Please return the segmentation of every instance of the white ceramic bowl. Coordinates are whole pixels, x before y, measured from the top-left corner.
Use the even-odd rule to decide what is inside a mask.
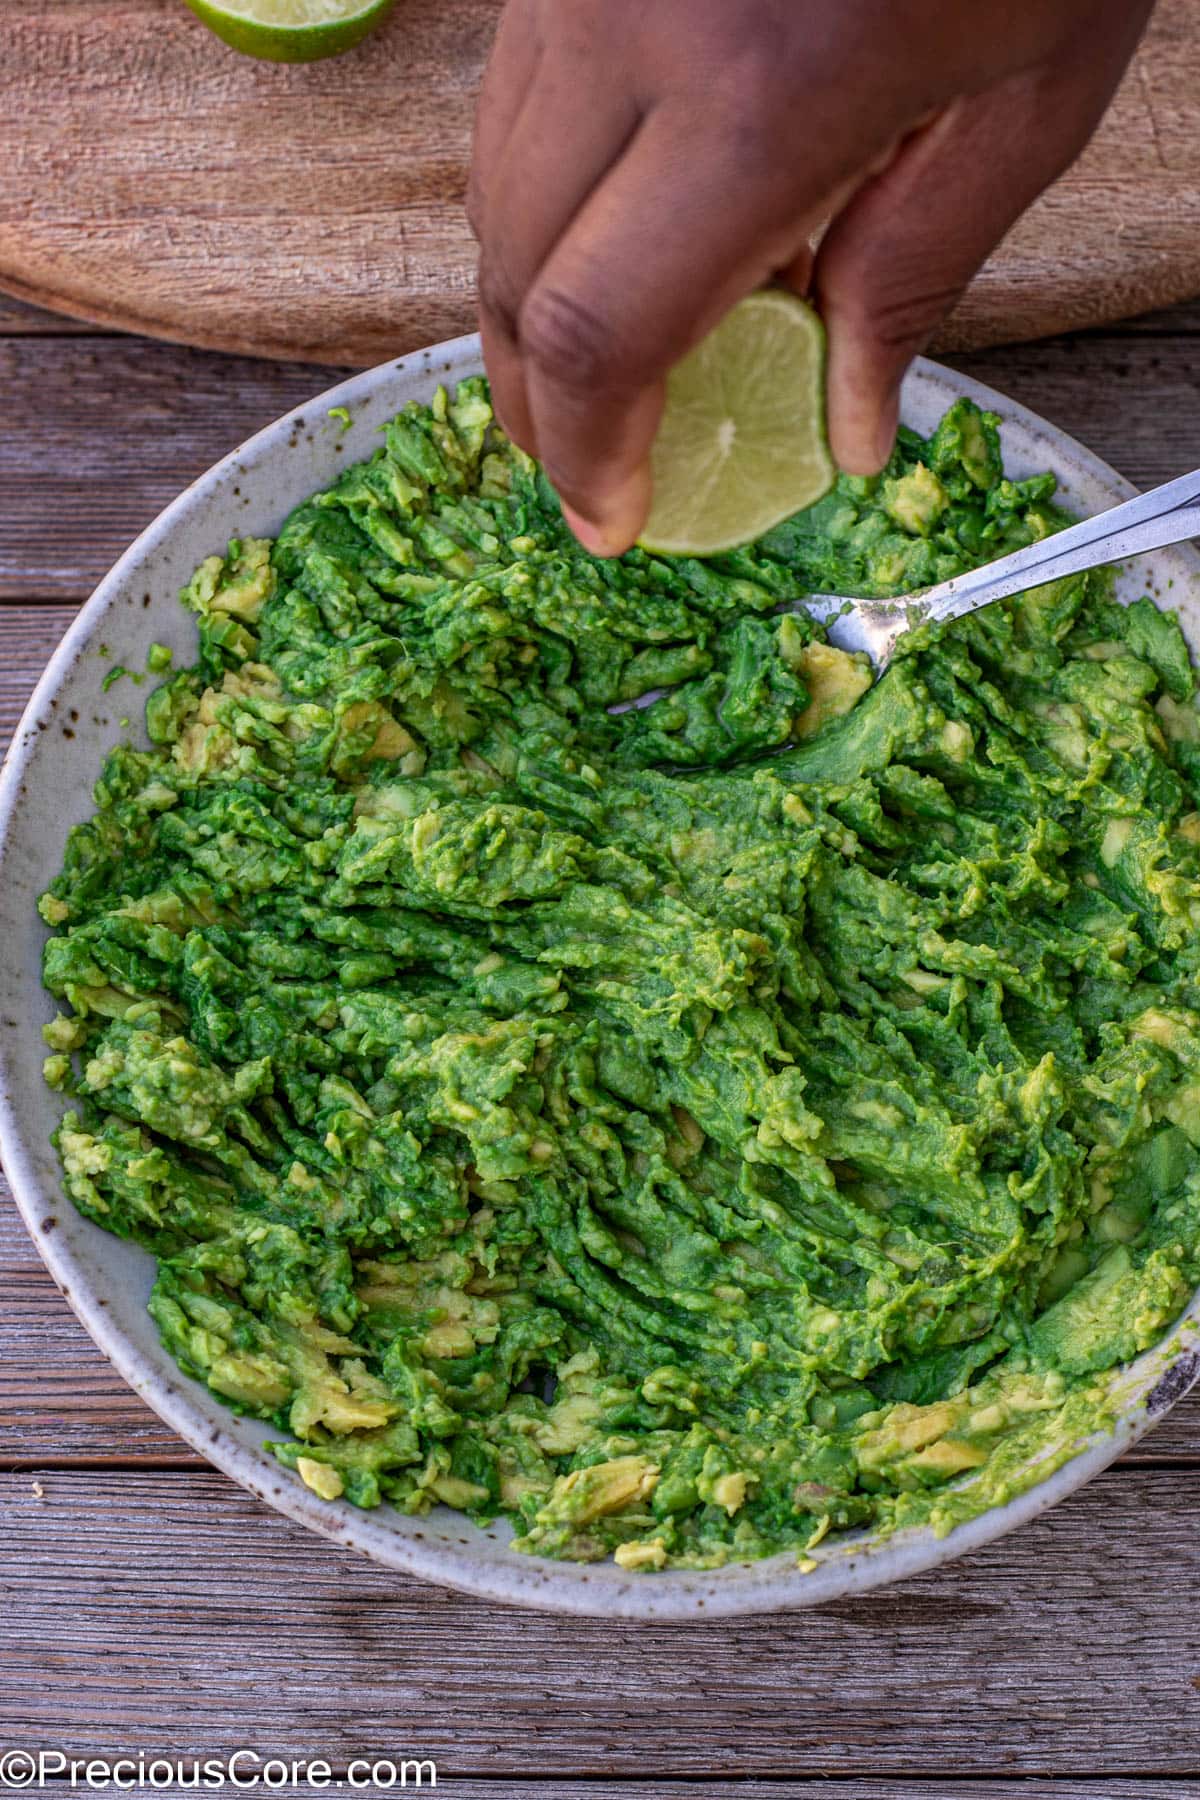
[[[238,533],[274,534],[291,508],[377,447],[379,427],[406,402],[482,369],[478,339],[469,336],[358,375],[266,428],[187,489],[137,540],[95,591],[48,665],[13,741],[0,784],[0,1150],[20,1208],[45,1264],[94,1341],[147,1404],[205,1457],[281,1513],[381,1563],[487,1597],[562,1611],[639,1619],[703,1618],[806,1606],[897,1579],[963,1554],[1037,1515],[1107,1465],[1193,1384],[1200,1370],[1200,1295],[1162,1344],[1113,1377],[1120,1412],[1115,1430],[1082,1444],[1078,1454],[1040,1485],[941,1538],[917,1529],[881,1542],[843,1541],[818,1551],[818,1568],[801,1574],[793,1554],[707,1573],[626,1574],[614,1565],[566,1565],[513,1553],[505,1523],[483,1531],[444,1507],[421,1519],[320,1500],[262,1449],[263,1424],[233,1416],[207,1389],[183,1376],[161,1347],[146,1309],[153,1259],[83,1219],[63,1196],[50,1136],[62,1104],[41,1082],[41,1026],[55,1011],[38,975],[44,931],[34,901],[59,869],[66,829],[92,811],[91,791],[104,751],[120,736],[119,714],[140,715],[142,696],[123,683],[106,696],[100,679],[114,661],[141,670],[151,640],[170,644],[180,664],[193,660],[194,626],[176,596],[198,561]],[[1129,495],[1133,488],[1087,451],[1022,408],[950,370],[921,361],[906,380],[902,416],[925,433],[957,395],[966,394],[1002,415],[1006,466],[1018,476],[1053,468],[1069,508],[1088,514]],[[1149,591],[1178,609],[1194,650],[1200,652],[1200,557],[1185,546],[1146,559],[1120,582],[1124,599]],[[327,417],[333,406],[347,408],[352,424]]]

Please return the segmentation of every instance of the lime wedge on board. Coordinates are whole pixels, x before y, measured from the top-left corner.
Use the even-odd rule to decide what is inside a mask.
[[[194,13],[222,40],[236,50],[258,58],[282,62],[306,62],[336,55],[354,47],[379,23],[392,6],[393,0],[330,0],[242,0],[235,6],[215,4],[213,0],[186,0]]]

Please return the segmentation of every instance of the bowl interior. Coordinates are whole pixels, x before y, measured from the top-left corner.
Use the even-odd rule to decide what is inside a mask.
[[[136,1391],[201,1454],[286,1515],[387,1565],[493,1598],[566,1611],[642,1619],[708,1617],[807,1605],[901,1577],[961,1553],[1032,1517],[1103,1467],[1191,1385],[1200,1369],[1200,1306],[1195,1302],[1162,1344],[1114,1377],[1120,1421],[1042,1484],[938,1540],[922,1529],[881,1542],[849,1541],[824,1548],[814,1571],[802,1575],[790,1554],[709,1573],[674,1571],[638,1578],[610,1564],[583,1568],[514,1554],[503,1522],[482,1530],[441,1506],[424,1519],[321,1501],[260,1448],[267,1428],[233,1416],[204,1387],[185,1378],[162,1349],[145,1307],[154,1271],[151,1258],[80,1217],[63,1195],[49,1136],[63,1107],[41,1081],[41,1026],[55,1011],[38,974],[44,931],[33,903],[59,869],[66,829],[91,811],[91,789],[104,753],[126,730],[140,742],[143,693],[123,679],[104,694],[101,679],[115,662],[140,672],[152,640],[168,644],[182,663],[192,661],[195,629],[176,598],[197,562],[238,533],[273,535],[291,508],[377,447],[379,427],[409,399],[428,399],[437,384],[481,371],[479,341],[472,336],[353,377],[264,430],[185,491],[135,543],[100,586],[55,654],[19,728],[0,780],[0,925],[6,950],[0,969],[0,1149],[20,1207],[44,1260],[90,1335]],[[956,395],[967,394],[1002,414],[1006,465],[1017,477],[1053,468],[1066,505],[1082,514],[1098,511],[1134,490],[1086,450],[1030,413],[952,371],[921,361],[905,382],[903,417],[926,433]],[[1178,611],[1194,652],[1200,655],[1200,560],[1190,546],[1161,551],[1119,576],[1119,593],[1127,600],[1145,592]],[[332,407],[347,409],[351,423],[329,416]]]

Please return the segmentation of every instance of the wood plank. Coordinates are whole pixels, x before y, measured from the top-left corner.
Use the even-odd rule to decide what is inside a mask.
[[[0,758],[6,749],[34,686],[51,655],[79,609],[75,606],[21,606],[0,604]]]
[[[0,339],[0,494],[0,599],[82,599],[134,536],[183,486],[256,429],[325,388],[337,371],[301,365],[264,363],[117,339]],[[1200,378],[1192,339],[1148,333],[1057,340],[954,357],[955,366],[992,383],[1072,432],[1143,487],[1200,464]]]
[[[1031,408],[1085,444],[1139,486],[1148,487],[1200,466],[1200,379],[1194,342],[1186,336],[1147,334],[1084,335],[947,357],[948,363]]]
[[[47,1741],[103,1755],[147,1743],[158,1753],[222,1753],[246,1745],[278,1755],[422,1754],[435,1758],[449,1787],[456,1776],[695,1778],[822,1775],[872,1781],[952,1771],[962,1778],[1194,1777],[1200,1765],[1200,1660],[1192,1601],[1200,1576],[1192,1473],[1147,1470],[1106,1475],[1021,1534],[904,1585],[808,1613],[679,1626],[618,1626],[609,1621],[529,1616],[385,1572],[271,1515],[217,1474],[47,1473],[36,1495],[29,1476],[0,1477],[6,1648],[0,1703],[0,1741],[34,1750]]]
[[[0,495],[0,598],[83,598],[137,533],[196,476],[263,425],[326,388],[339,372],[292,364],[266,364],[116,338],[0,339]]]
[[[1188,68],[1200,47],[1190,0],[1159,0],[1141,49],[1092,141],[1074,166],[1025,213],[974,281],[940,337],[946,348],[1030,338],[1119,318],[1195,296],[1200,267],[1188,254],[1178,266],[1181,283],[1153,291],[1174,259],[1159,260],[1159,250],[1180,234],[1195,233],[1197,193],[1194,181],[1194,80]],[[1097,277],[1103,289],[1103,298],[1087,291]],[[988,331],[993,310],[999,315],[997,327]]]
[[[169,1463],[202,1468],[206,1465],[121,1379],[87,1336],[39,1259],[0,1174],[0,1288],[5,1298],[0,1313],[0,1467],[20,1468],[32,1463],[60,1465],[77,1462]]]
[[[769,1777],[732,1778],[700,1773],[683,1778],[659,1777],[652,1781],[602,1777],[585,1780],[522,1778],[437,1773],[437,1793],[454,1800],[568,1800],[691,1800],[692,1795],[711,1795],[713,1800],[1196,1800],[1200,1786],[1195,1780],[1145,1780],[1101,1775],[1079,1780],[1038,1780],[1035,1787],[1025,1780],[964,1780],[952,1771],[927,1767],[919,1775],[881,1780]],[[37,1792],[61,1800],[80,1790],[61,1780],[47,1780]],[[222,1784],[202,1789],[219,1800],[246,1794],[245,1786]],[[186,1800],[193,1786],[154,1789],[168,1800]],[[348,1767],[330,1764],[337,1786]],[[376,1750],[373,1754],[399,1761],[396,1751]],[[184,1760],[184,1778],[191,1784],[191,1756]],[[318,1759],[318,1751],[309,1751],[308,1766]],[[384,1790],[367,1786],[373,1800]],[[244,1776],[258,1766],[238,1766]],[[408,1789],[416,1788],[416,1777],[409,1776]],[[265,1765],[271,1751],[259,1751]],[[426,1774],[425,1792],[433,1788]]]
[[[692,1796],[712,1796],[712,1800],[1196,1800],[1200,1787],[1195,1781],[1170,1779],[1151,1782],[1123,1777],[1091,1776],[1085,1780],[964,1780],[954,1772],[926,1768],[917,1776],[894,1779],[756,1778],[730,1780],[723,1775],[629,1780],[621,1777],[577,1780],[554,1777],[547,1781],[480,1774],[463,1777],[438,1772],[437,1792],[450,1800],[586,1800],[692,1800]],[[235,1800],[246,1793],[246,1787],[222,1783],[202,1790],[216,1800]],[[55,1800],[65,1800],[79,1789],[51,1778],[38,1791]],[[157,1791],[168,1800],[186,1800],[191,1789],[165,1787]],[[336,1781],[346,1775],[346,1766],[330,1764]],[[191,1757],[184,1761],[185,1779],[191,1780]],[[241,1764],[243,1776],[259,1765]],[[313,1751],[307,1760],[310,1767],[320,1754]],[[415,1776],[409,1775],[409,1792],[416,1788]],[[384,1790],[367,1788],[373,1798]],[[425,1775],[425,1792],[433,1787]],[[265,1763],[270,1752],[260,1752]]]
[[[207,1470],[128,1391],[95,1351],[45,1273],[6,1197],[0,1198],[0,1457],[29,1462],[0,1481],[0,1593],[7,1602],[0,1741],[127,1754],[131,1743],[182,1755],[242,1747],[328,1758],[340,1772],[352,1754],[394,1755],[403,1743],[438,1756],[442,1792],[488,1800],[660,1800],[675,1794],[782,1800],[1193,1800],[1200,1795],[1200,1659],[1188,1596],[1195,1584],[1194,1475],[1152,1464],[1200,1454],[1200,1395],[1194,1395],[1123,1465],[1025,1533],[954,1568],[819,1614],[696,1628],[638,1629],[517,1614],[403,1580],[310,1538]],[[0,607],[0,742],[74,607]],[[167,405],[153,427],[169,440],[188,407],[193,362],[210,365],[206,405],[243,404],[254,366],[162,351]],[[69,460],[71,431],[106,416],[101,374],[72,427],[47,432]],[[1096,379],[1091,342],[1060,391],[1082,399]],[[103,503],[119,508],[125,498],[96,455],[90,469]],[[5,540],[9,493],[0,444],[0,546]],[[62,489],[58,519],[48,503],[41,516],[48,532],[69,528]],[[123,1473],[92,1466],[114,1454],[133,1466]],[[171,1473],[149,1465],[177,1455],[188,1465]],[[66,405],[65,380],[45,404]],[[148,383],[140,417],[154,418]]]
[[[113,336],[113,329],[28,303],[0,290],[0,337],[43,336]],[[1176,335],[1200,333],[1200,300],[1185,300],[1175,306],[1098,326],[1084,334],[1089,341],[1096,335],[1119,336],[1130,334]]]
[[[56,312],[32,305],[0,291],[0,337],[41,335],[64,336],[84,336],[109,335],[106,328]]]
[[[949,1770],[928,1768],[914,1778],[851,1780],[733,1780],[716,1776],[711,1784],[702,1776],[688,1778],[685,1792],[714,1793],[714,1800],[923,1800],[942,1795],[947,1800],[1196,1800],[1200,1787],[1195,1781],[1145,1781],[1091,1776],[1087,1781],[965,1780]],[[664,1781],[565,1782],[552,1782],[553,1800],[669,1800],[683,1785]],[[451,1800],[486,1800],[497,1791],[494,1783],[482,1778],[454,1781],[446,1791]],[[503,1789],[508,1800],[550,1800],[545,1783],[522,1781]]]
[[[108,324],[241,351],[361,364],[471,328],[476,252],[462,207],[475,96],[500,0],[408,0],[366,45],[332,66],[283,67],[237,58],[171,0],[5,0],[0,6],[0,167],[17,171],[0,196],[0,280],[14,292]],[[1084,157],[1020,221],[969,291],[942,340],[960,345],[1031,336],[1177,301],[1200,287],[1192,98],[1200,75],[1200,46],[1188,0],[1160,0],[1142,51]]]
[[[1114,336],[1150,334],[1159,335],[1194,335],[1200,332],[1200,301],[1192,299],[1173,307],[1138,315],[1097,328],[1082,335],[1083,341],[1088,342],[1099,335]]]

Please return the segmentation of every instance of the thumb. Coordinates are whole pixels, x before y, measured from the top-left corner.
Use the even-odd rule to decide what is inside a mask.
[[[830,335],[827,392],[831,445],[836,462],[852,474],[873,474],[887,461],[895,437],[901,381],[909,363],[956,302],[973,274],[1030,202],[1074,160],[1098,123],[1147,17],[1149,5],[1110,4],[1106,18],[1089,40],[1086,56],[1019,73],[980,95],[959,98],[907,140],[884,171],[860,187],[827,231],[817,255],[812,283]]]

